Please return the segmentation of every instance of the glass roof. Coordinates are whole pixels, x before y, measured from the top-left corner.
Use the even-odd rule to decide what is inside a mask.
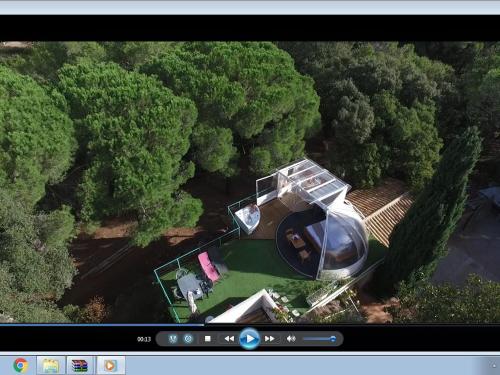
[[[309,202],[318,204],[324,208],[328,207],[342,191],[351,189],[349,185],[316,163],[308,159],[302,159],[302,160],[281,168],[279,172],[285,176],[289,182],[300,189],[310,197]]]

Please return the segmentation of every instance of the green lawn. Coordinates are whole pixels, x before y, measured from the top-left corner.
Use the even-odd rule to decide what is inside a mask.
[[[207,298],[195,301],[203,317],[210,316],[217,316],[223,312],[231,305],[235,305],[264,288],[271,288],[281,295],[286,295],[290,301],[287,305],[291,308],[304,312],[308,308],[305,298],[300,291],[300,285],[310,281],[292,270],[281,258],[276,250],[274,240],[252,240],[244,239],[231,242],[222,246],[220,250],[229,269],[228,273],[214,285],[214,292]],[[181,322],[187,322],[190,314],[186,301],[172,301]],[[167,290],[176,285],[175,276],[175,270],[161,277]],[[181,265],[197,273],[201,272],[195,257],[193,263]]]
[[[281,258],[276,250],[274,240],[259,240],[239,239],[223,245],[220,250],[229,269],[228,273],[215,284],[213,293],[209,297],[195,302],[203,318],[209,316],[216,316],[224,312],[231,305],[233,306],[264,288],[271,288],[281,295],[286,295],[290,301],[287,305],[292,309],[297,309],[301,314],[309,308],[305,299],[305,294],[310,293],[310,288],[303,287],[312,281],[303,277],[291,269]],[[369,243],[369,255],[361,273],[378,260],[384,256],[387,248],[371,237]],[[171,297],[175,310],[181,322],[189,322],[190,313],[186,300],[176,301]],[[175,271],[165,274],[161,278],[167,291],[176,285]],[[196,257],[189,263],[183,263],[181,266],[199,274],[201,270]],[[169,308],[173,317],[173,309]]]

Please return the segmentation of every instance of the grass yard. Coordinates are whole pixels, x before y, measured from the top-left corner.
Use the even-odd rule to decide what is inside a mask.
[[[208,316],[216,316],[264,288],[271,288],[283,296],[287,296],[290,301],[287,305],[290,309],[297,309],[301,314],[309,308],[305,298],[311,291],[307,284],[313,282],[296,273],[283,261],[276,250],[275,240],[259,240],[242,239],[229,242],[221,247],[220,251],[230,271],[214,285],[214,292],[207,297],[196,301],[200,314],[199,320],[203,321]],[[387,248],[375,239],[370,237],[369,244],[369,254],[361,273],[386,255]],[[187,302],[183,300],[176,300],[171,296],[171,300],[181,323],[189,322],[190,312]],[[164,274],[161,278],[167,291],[176,286],[175,274],[176,270]],[[195,256],[190,263],[182,263],[181,266],[197,274],[202,272]],[[175,320],[174,312],[171,306],[170,311]]]
[[[244,239],[233,241],[222,246],[220,250],[230,271],[214,285],[214,292],[207,297],[196,301],[202,319],[208,316],[216,316],[224,312],[231,305],[233,306],[264,288],[271,288],[283,296],[287,296],[290,301],[287,305],[292,309],[296,309],[302,313],[308,309],[301,285],[310,281],[293,271],[280,257],[276,249],[274,240],[253,240]],[[191,315],[186,301],[175,301],[171,299],[181,322],[188,322]],[[167,290],[176,285],[175,270],[161,277]],[[181,266],[187,268],[196,273],[202,272],[195,257],[191,264],[182,264]]]

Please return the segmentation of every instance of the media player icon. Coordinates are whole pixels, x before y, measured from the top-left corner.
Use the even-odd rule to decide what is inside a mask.
[[[266,336],[268,335],[264,336],[264,341],[266,342],[270,342],[270,343],[274,341],[275,341],[275,337],[273,336]]]
[[[235,336],[231,336],[227,335],[229,336],[225,336],[224,340],[227,342],[234,342],[235,340]]]

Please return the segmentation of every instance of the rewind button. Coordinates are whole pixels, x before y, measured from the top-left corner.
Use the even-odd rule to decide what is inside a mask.
[[[219,337],[219,343],[224,344],[236,344],[236,336],[233,334],[228,334],[224,333],[226,334],[220,334]]]

